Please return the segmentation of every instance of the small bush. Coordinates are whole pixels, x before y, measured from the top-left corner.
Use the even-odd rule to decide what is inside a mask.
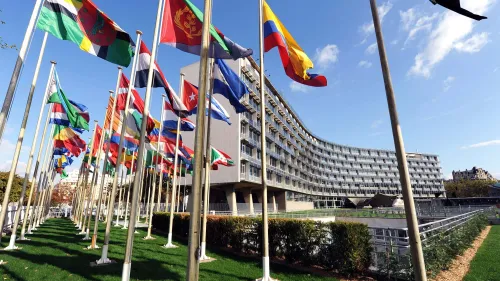
[[[361,273],[365,272],[371,264],[371,255],[372,249],[367,225],[356,223],[337,222],[325,223],[308,220],[278,219],[269,219],[269,250],[271,258],[281,259],[291,264],[297,263],[308,266],[317,266],[344,274]],[[207,216],[207,244],[222,248],[228,248],[237,252],[252,254],[262,254],[262,220],[258,218],[219,216]],[[189,223],[189,215],[183,214],[174,216],[174,223],[173,234],[182,237],[188,237]],[[153,224],[156,229],[167,232],[169,224],[169,213],[155,213],[153,217]]]

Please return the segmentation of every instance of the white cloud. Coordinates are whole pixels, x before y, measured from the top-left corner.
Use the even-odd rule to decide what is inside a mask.
[[[399,42],[399,40],[395,39],[396,40],[392,40],[391,43],[393,45],[397,45]]]
[[[378,120],[373,121],[371,127],[372,129],[376,129],[380,127],[383,123],[383,120],[382,119],[378,119]]]
[[[500,71],[500,67],[496,67],[493,71],[494,73],[498,71],[499,69]]]
[[[465,41],[456,43],[454,47],[458,52],[473,53],[479,52],[489,41],[489,33],[486,32],[482,32],[474,35]]]
[[[366,50],[365,49],[365,54],[366,54],[370,55],[375,53],[378,49],[377,42],[374,43],[368,46]]]
[[[12,142],[7,139],[4,139],[1,144],[2,149],[0,149],[0,171],[10,171],[12,164],[12,160],[16,145],[17,144]],[[27,164],[21,160],[21,156],[17,164],[16,170],[16,174],[23,175],[26,169]],[[28,152],[29,154],[29,147],[25,146],[21,146],[21,155],[22,157],[24,152],[25,157]]]
[[[406,11],[400,11],[401,24],[402,29],[408,32],[407,40],[406,38],[404,45],[405,46],[411,41],[415,39],[417,34],[422,31],[428,31],[432,29],[433,23],[437,18],[439,14],[435,13],[429,16],[421,13],[415,8],[411,8]]]
[[[305,85],[298,83],[294,81],[292,82],[291,82],[289,86],[292,92],[300,92],[307,93],[309,90],[309,88]]]
[[[476,148],[490,146],[496,145],[500,145],[500,140],[490,140],[492,141],[487,141],[474,144],[465,146],[462,146],[461,149],[465,149]]]
[[[443,82],[443,91],[446,92],[451,88],[451,84],[455,81],[455,77],[453,76],[448,76]]]
[[[392,9],[393,5],[390,1],[388,1],[378,6],[378,12],[381,23],[383,23],[383,21],[385,17],[389,12]],[[368,36],[369,36],[374,33],[374,26],[373,21],[369,21],[371,22],[367,22],[360,27],[360,32],[364,33],[364,37],[365,37],[361,43],[363,45],[366,41]]]
[[[370,68],[372,65],[372,63],[367,61],[362,60],[362,62],[361,60],[358,64],[359,67],[367,68]]]
[[[316,49],[316,53],[315,60],[319,67],[323,69],[326,69],[338,61],[338,56],[340,52],[338,46],[333,44],[329,44],[324,47],[320,49]]]
[[[474,20],[468,18],[451,11],[445,11],[440,18],[436,26],[429,35],[425,49],[416,55],[414,64],[410,69],[408,74],[417,76],[430,77],[432,69],[448,55],[456,46],[456,44],[460,42],[471,33],[474,27]],[[474,13],[481,14],[485,14],[496,0],[462,0],[462,6]]]
[[[26,170],[27,165],[25,162],[19,161],[18,162],[16,169],[16,174],[21,175],[19,176],[24,176],[24,174]],[[7,172],[9,172],[11,168],[12,164],[12,160],[10,160],[1,164],[0,165],[0,171]]]
[[[453,178],[452,173],[450,173],[445,176],[445,180],[452,180]]]

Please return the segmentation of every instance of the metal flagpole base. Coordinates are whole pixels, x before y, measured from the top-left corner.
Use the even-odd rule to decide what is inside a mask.
[[[21,236],[21,237],[16,240],[19,241],[29,241],[32,240],[26,237]]]
[[[255,280],[258,281],[278,281],[278,279],[274,279],[270,277],[270,268],[269,257],[263,257],[263,277]]]
[[[32,231],[36,231],[39,230],[35,227],[32,228],[32,229],[28,231],[29,234],[33,234]]]
[[[216,259],[208,257],[206,254],[206,242],[202,242],[201,245],[201,249],[200,262],[202,263],[206,263],[211,262],[216,260]]]
[[[170,248],[178,248],[178,246],[174,245],[172,242],[172,233],[169,233],[168,236],[167,244],[163,245],[162,247],[169,249]]]
[[[142,239],[144,240],[155,240],[156,238],[152,236],[147,236]]]
[[[76,234],[78,235],[86,235],[86,231],[82,231],[78,233]]]
[[[15,246],[8,245],[10,246],[8,246],[0,251],[8,251],[19,250],[23,248],[18,247],[14,245]]]
[[[123,264],[122,277],[122,281],[126,281],[130,280],[131,263],[125,263]]]
[[[88,234],[88,232],[84,238],[81,239],[85,241],[87,240],[91,240],[91,239]]]
[[[101,248],[96,244],[93,248],[92,245],[87,246],[89,247],[84,248],[84,250],[88,250],[99,249]]]
[[[94,262],[90,262],[90,266],[93,267],[104,266],[112,264],[116,264],[116,261],[108,259],[108,258],[102,258],[98,260],[97,260]]]
[[[140,233],[136,230],[134,230],[134,234],[138,234]]]
[[[0,261],[0,265],[3,265],[8,263],[8,262],[1,260]]]

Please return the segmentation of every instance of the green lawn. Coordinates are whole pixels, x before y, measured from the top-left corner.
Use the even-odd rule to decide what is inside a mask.
[[[82,250],[91,242],[82,241],[71,221],[63,219],[50,219],[31,236],[32,240],[16,243],[23,249],[13,252],[0,252],[0,259],[9,262],[0,267],[0,274],[1,280],[34,280],[38,281],[47,280],[121,280],[126,231],[118,228],[113,228],[109,255],[110,259],[117,260],[116,264],[103,267],[90,267],[89,262],[94,261],[100,257],[100,250]],[[185,276],[187,256],[187,245],[177,243],[180,247],[176,249],[165,249],[161,247],[166,241],[166,237],[155,234],[156,240],[141,240],[145,235],[144,231],[139,230],[140,234],[136,234],[134,245],[131,280],[185,280]],[[222,253],[209,252],[209,256],[216,258],[215,262],[200,264],[200,280],[222,281],[239,280],[254,280],[262,275],[259,259],[242,258]],[[282,281],[316,281],[324,280],[335,281],[335,279],[317,276],[293,270],[287,267],[271,265],[272,275]],[[8,237],[3,237],[2,242],[2,248],[8,244]],[[101,224],[99,238],[102,238],[104,225]],[[102,245],[102,240],[98,238],[98,245]]]
[[[491,230],[488,236],[479,249],[471,263],[469,271],[465,278],[462,280],[467,281],[500,281],[500,257],[499,259],[500,251],[500,225],[494,225]]]

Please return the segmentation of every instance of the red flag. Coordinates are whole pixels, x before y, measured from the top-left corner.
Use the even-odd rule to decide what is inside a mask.
[[[97,154],[99,147],[100,142],[102,135],[102,129],[98,124],[97,126],[94,141],[92,145],[92,156],[95,157],[97,156]]]
[[[186,107],[188,111],[192,111],[193,109],[197,107],[198,99],[198,88],[186,80],[184,80],[183,86],[182,101]]]

